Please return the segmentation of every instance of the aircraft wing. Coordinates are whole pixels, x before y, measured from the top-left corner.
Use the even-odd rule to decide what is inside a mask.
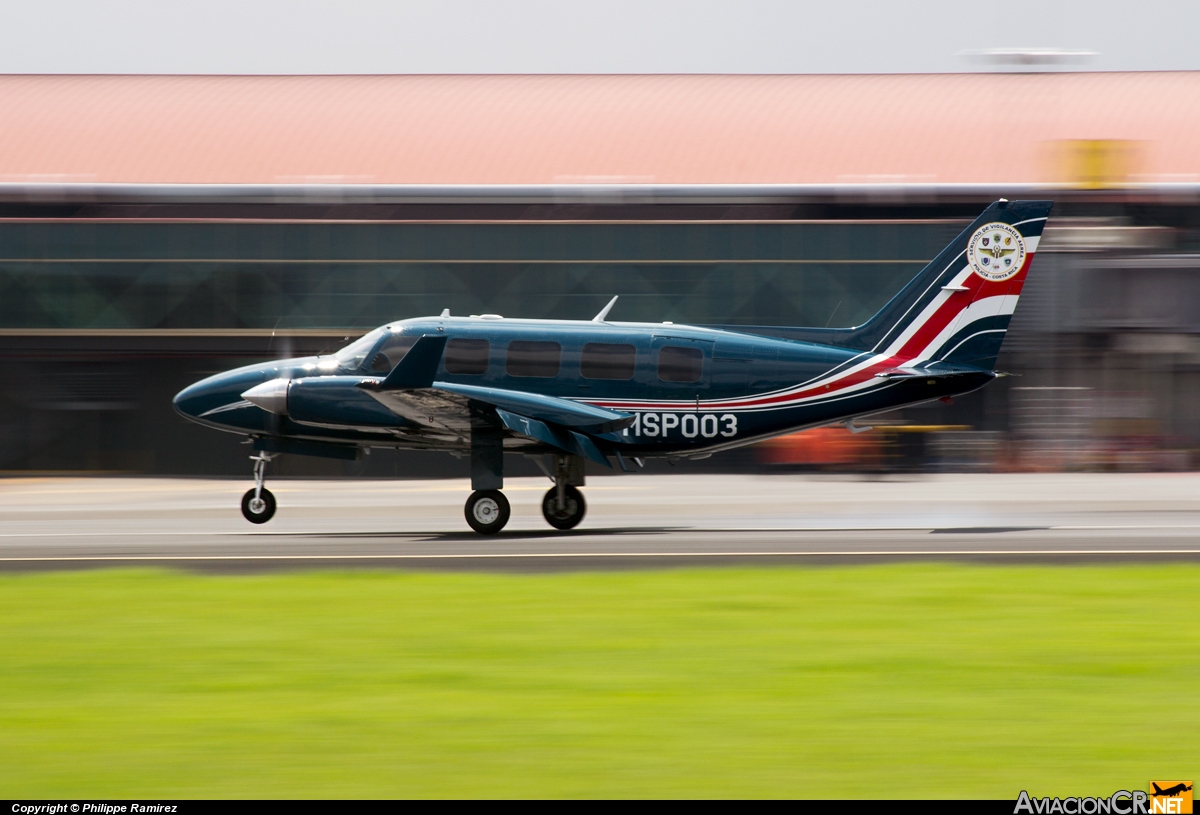
[[[619,431],[633,424],[635,417],[631,414],[613,411],[558,397],[513,390],[433,381],[447,339],[443,336],[425,336],[419,339],[395,368],[384,378],[364,378],[358,386],[394,413],[437,434],[470,437],[472,403],[490,406],[505,428],[513,433],[610,466],[591,436]]]
[[[470,439],[471,417],[467,398],[430,388],[415,388],[391,390],[384,390],[378,387],[379,380],[367,379],[357,385],[395,414],[431,431],[436,435],[448,435],[458,438]]]
[[[611,466],[590,435],[618,431],[632,424],[634,417],[559,398],[509,390],[435,382],[427,388],[384,389],[380,379],[365,379],[357,385],[394,413],[438,435],[448,435],[458,438],[469,438],[471,426],[471,401],[493,407],[502,425],[511,432],[575,455],[580,455],[607,466]]]
[[[433,381],[430,387],[386,388],[386,380],[367,378],[358,383],[359,387],[397,414],[427,424],[419,418],[428,412],[453,414],[466,422],[468,402],[475,401],[518,414],[592,434],[608,433],[621,430],[633,424],[635,417],[631,414],[613,411],[557,397],[511,390]],[[448,414],[447,421],[454,422]],[[469,423],[460,425],[469,428]]]

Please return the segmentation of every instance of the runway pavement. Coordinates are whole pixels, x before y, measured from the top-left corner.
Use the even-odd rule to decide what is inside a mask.
[[[319,567],[459,568],[520,570],[623,568],[744,563],[833,563],[914,559],[979,559],[1009,562],[1200,561],[1200,474],[951,474],[924,477],[639,475],[592,479],[584,491],[590,507],[581,528],[567,534],[551,530],[540,517],[540,500],[550,483],[544,479],[509,479],[505,490],[513,505],[513,518],[504,533],[492,538],[477,536],[464,523],[462,505],[470,491],[466,481],[277,480],[267,483],[278,499],[279,511],[270,523],[257,527],[241,519],[238,504],[249,480],[104,478],[0,478],[0,570],[91,568],[102,566],[158,565],[221,571]]]

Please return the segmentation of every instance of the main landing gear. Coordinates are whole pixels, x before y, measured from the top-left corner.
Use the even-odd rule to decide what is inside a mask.
[[[581,522],[586,512],[586,502],[580,490],[573,486],[561,484],[550,489],[543,498],[542,511],[546,521],[553,527],[560,530],[568,530],[573,528]]]
[[[510,517],[510,504],[500,489],[476,490],[467,500],[464,511],[467,522],[476,532],[486,535],[496,534],[506,525]]]
[[[583,461],[581,457],[575,456],[556,455],[554,459],[555,468],[554,475],[555,486],[549,490],[543,498],[542,509],[545,520],[553,527],[560,530],[571,530],[582,521],[586,512],[586,503],[582,494],[576,485],[582,486],[584,482]]]
[[[503,485],[499,462],[487,462],[474,450],[472,484],[474,491],[468,499],[464,508],[465,518],[473,530],[484,535],[493,535],[502,530],[510,518],[511,510],[509,502],[501,491]],[[552,527],[563,531],[573,529],[582,521],[586,512],[586,501],[578,487],[584,486],[584,462],[582,456],[556,455],[553,459],[554,468],[552,477],[556,485],[545,494],[542,503],[543,516]],[[545,472],[550,476],[550,471],[543,466]]]
[[[272,493],[263,486],[266,465],[273,457],[265,452],[258,455],[250,457],[254,463],[254,474],[256,486],[248,491],[242,498],[241,507],[243,516],[249,521],[256,524],[261,524],[271,520],[276,510],[276,500]]]

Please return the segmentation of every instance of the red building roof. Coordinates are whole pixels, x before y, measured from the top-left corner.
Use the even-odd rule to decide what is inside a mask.
[[[553,185],[558,184],[986,184],[1058,182],[1087,171],[1091,155],[1133,182],[1200,182],[1200,72],[1139,73],[762,76],[685,75],[545,76],[0,76],[0,183]]]

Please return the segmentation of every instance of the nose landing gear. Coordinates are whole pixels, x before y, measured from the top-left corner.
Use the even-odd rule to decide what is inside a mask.
[[[273,457],[265,452],[258,455],[250,457],[254,463],[255,488],[249,490],[242,498],[241,507],[243,516],[252,523],[261,524],[271,520],[276,510],[276,500],[272,493],[263,486],[266,465]]]

